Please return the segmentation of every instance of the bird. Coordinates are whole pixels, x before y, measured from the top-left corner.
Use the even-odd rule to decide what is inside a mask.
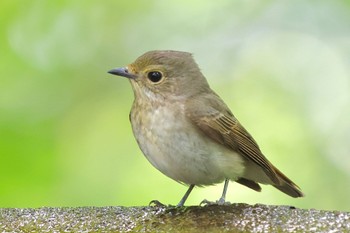
[[[287,195],[295,198],[304,196],[300,188],[290,179],[279,170],[266,158],[253,138],[237,119],[221,98],[212,90],[191,53],[171,50],[155,50],[144,53],[132,63],[126,66],[109,70],[108,73],[126,78],[130,81],[134,95],[134,99],[129,116],[134,136],[142,152],[152,165],[165,175],[178,182],[188,186],[188,189],[176,207],[182,207],[195,186],[202,187],[225,182],[221,198],[215,202],[204,201],[205,204],[217,204],[222,205],[226,203],[226,194],[229,181],[236,182],[256,191],[261,191],[260,184],[271,185]],[[157,201],[153,203],[161,203]]]

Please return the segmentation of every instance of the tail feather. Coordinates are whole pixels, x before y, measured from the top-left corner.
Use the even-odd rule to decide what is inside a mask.
[[[305,196],[304,195],[300,190],[298,186],[294,186],[290,184],[286,183],[280,186],[274,185],[273,186],[281,191],[286,194],[290,196],[296,198],[301,197]]]
[[[236,180],[236,182],[241,184],[254,190],[260,192],[261,190],[261,188],[259,184],[251,180],[250,180],[243,178],[238,178],[240,179]]]
[[[270,184],[284,193],[292,197],[303,197],[304,195],[299,187],[278,169],[270,163],[271,169],[274,172],[268,174],[266,170],[257,164],[251,161],[247,160],[245,173],[235,182],[237,182],[252,189],[257,191],[261,191],[259,184]]]
[[[276,174],[280,182],[279,184],[273,184],[273,186],[286,194],[292,197],[296,197],[295,198],[299,197],[303,197],[304,195],[299,187],[292,181],[280,171],[276,168],[274,167]]]

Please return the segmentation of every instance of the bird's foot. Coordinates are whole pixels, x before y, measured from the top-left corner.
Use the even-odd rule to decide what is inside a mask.
[[[169,207],[174,207],[176,206],[170,205],[166,205],[157,200],[152,200],[149,204],[149,206],[164,208]]]
[[[168,207],[157,200],[152,200],[149,204],[149,206],[160,207]]]
[[[226,202],[225,199],[221,198],[220,199],[214,202],[210,201],[209,201],[205,199],[198,205],[202,206],[218,205],[231,205],[231,203],[230,202]]]

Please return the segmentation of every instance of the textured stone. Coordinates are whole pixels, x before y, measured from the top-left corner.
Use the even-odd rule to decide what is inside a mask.
[[[286,206],[268,206],[259,204],[255,205],[238,204],[220,206],[214,205],[200,207],[202,206],[194,206],[178,208],[172,207],[159,207],[155,206],[145,207],[92,207],[70,208],[48,208],[28,209],[8,208],[0,209],[0,232],[131,232],[135,231],[148,232],[241,232],[350,232],[350,213],[337,211],[307,210]]]

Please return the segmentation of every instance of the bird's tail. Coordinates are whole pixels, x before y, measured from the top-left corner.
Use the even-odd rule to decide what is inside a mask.
[[[298,198],[296,197],[303,197],[304,195],[299,187],[292,181],[280,171],[276,168],[274,166],[275,170],[275,171],[280,182],[279,184],[274,184],[273,186],[286,194],[292,197]]]

